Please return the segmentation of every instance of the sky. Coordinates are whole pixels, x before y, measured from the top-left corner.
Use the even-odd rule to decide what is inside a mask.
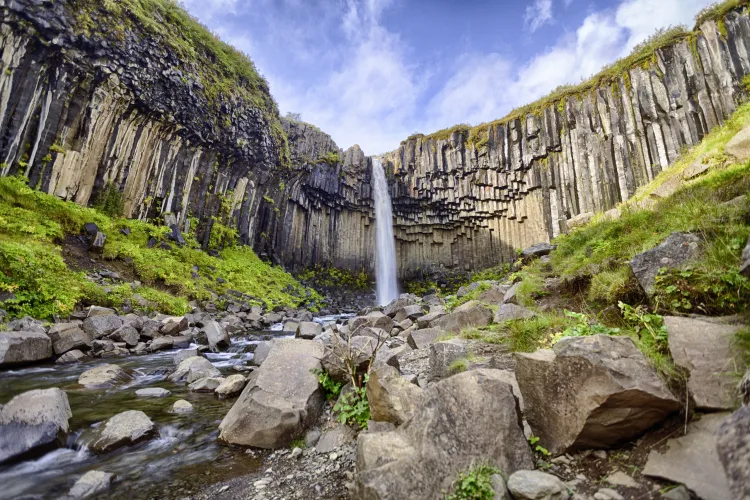
[[[358,143],[368,156],[395,150],[401,141],[415,132],[429,133],[460,123],[478,124],[503,117],[513,109],[538,99],[561,85],[579,83],[613,61],[628,54],[635,45],[663,27],[682,25],[693,28],[695,14],[714,0],[182,0],[188,10],[226,42],[248,54],[267,81],[283,115],[291,111],[331,135],[341,149]]]

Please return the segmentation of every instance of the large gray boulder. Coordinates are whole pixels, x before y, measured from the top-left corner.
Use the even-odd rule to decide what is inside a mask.
[[[37,389],[25,392],[12,398],[8,403],[0,407],[0,463],[22,459],[45,452],[50,449],[65,445],[66,436],[69,430],[69,420],[72,414],[66,393],[57,388],[51,388],[42,390]]]
[[[687,318],[666,316],[664,322],[668,331],[668,341],[670,352],[677,366],[686,370],[689,375],[688,388],[698,410],[731,410],[740,404],[736,387],[744,368],[742,356],[734,346],[735,335],[743,326],[726,323],[732,318],[723,319],[719,318]]]
[[[747,497],[734,496],[730,493],[728,481],[718,453],[716,433],[729,414],[721,413],[705,415],[688,425],[687,435],[667,441],[667,449],[663,454],[654,449],[650,452],[643,473],[647,476],[656,477],[685,485],[703,500],[734,500]]]
[[[89,388],[97,388],[112,387],[118,384],[129,380],[131,377],[124,369],[117,365],[109,364],[101,364],[82,373],[78,379],[78,383],[83,386]]]
[[[533,260],[549,254],[557,247],[551,244],[546,242],[541,242],[543,243],[538,243],[527,248],[522,251],[520,256],[525,263],[531,262]]]
[[[525,402],[525,414],[534,434],[541,438],[541,444],[553,454],[584,448],[608,448],[629,440],[645,431],[679,409],[680,404],[630,338],[602,335],[563,338],[551,349],[540,350],[530,354],[516,353],[516,377]]]
[[[135,444],[158,436],[159,432],[155,425],[143,411],[134,410],[130,410],[118,414],[112,417],[102,424],[97,430],[94,437],[89,446],[92,451],[99,453],[105,453],[121,447]]]
[[[169,375],[168,379],[174,382],[185,382],[189,384],[203,378],[216,378],[221,377],[221,372],[213,366],[213,364],[206,358],[198,356],[194,356],[186,359],[181,362],[173,373]]]
[[[348,324],[353,337],[356,336],[359,329],[368,328],[377,328],[382,329],[388,332],[398,324],[391,318],[377,311],[374,311],[366,316],[362,316],[351,319]]]
[[[67,495],[71,497],[76,498],[84,498],[105,493],[109,488],[115,476],[111,473],[93,470],[88,472],[78,479]]]
[[[491,309],[479,303],[475,303],[469,307],[465,304],[458,310],[437,319],[430,323],[430,327],[447,332],[459,334],[463,329],[467,328],[485,326],[492,322],[493,315]]]
[[[274,342],[268,342],[264,341],[259,343],[253,353],[253,362],[256,366],[260,366],[265,360],[270,352]]]
[[[314,322],[300,322],[296,331],[296,336],[303,339],[310,340],[314,338],[318,335],[322,333],[322,325],[318,323]]]
[[[431,385],[424,393],[423,403],[417,407],[411,418],[395,431],[359,434],[357,450],[357,472],[354,498],[379,499],[428,499],[441,498],[462,471],[477,463],[486,463],[498,468],[507,474],[533,467],[532,453],[521,429],[521,415],[510,385],[497,378],[495,370],[481,369],[463,373]]]
[[[534,318],[533,317],[537,315],[532,311],[524,307],[510,303],[506,303],[499,306],[494,315],[494,323],[500,323],[505,321],[509,321]]]
[[[421,402],[424,391],[401,376],[397,369],[387,365],[378,365],[371,371],[369,381],[366,387],[366,392],[370,410],[371,419],[375,421],[390,422],[396,425],[400,425],[412,415],[415,409]]]
[[[654,291],[655,279],[660,269],[665,268],[678,268],[699,256],[701,249],[701,241],[698,236],[688,233],[672,233],[666,240],[656,247],[633,257],[629,264],[632,271],[642,288],[648,295],[652,295]]]
[[[114,342],[122,342],[126,343],[129,347],[135,347],[139,343],[140,337],[140,333],[132,326],[128,325],[124,325],[116,330],[107,337]]]
[[[313,341],[296,339],[281,339],[275,341],[271,350],[261,367],[250,375],[247,386],[219,426],[220,434],[219,438],[227,443],[271,449],[288,446],[292,439],[301,435],[320,415],[324,401],[317,377],[313,371],[321,369],[321,360],[324,355],[323,345]]]
[[[722,421],[717,432],[716,450],[722,463],[732,496],[737,499],[741,498],[745,499],[750,498],[750,406],[744,406]]]
[[[726,153],[735,157],[738,161],[743,162],[750,157],[750,127],[745,127],[729,140],[724,149]]]
[[[52,343],[54,354],[61,355],[73,349],[86,349],[90,348],[93,339],[82,330],[80,323],[58,323],[49,328],[48,335]]]
[[[456,361],[467,358],[467,342],[462,339],[452,339],[447,341],[437,342],[429,345],[430,356],[429,359],[429,381],[439,380],[455,374],[453,365]]]
[[[4,366],[27,363],[44,360],[50,358],[53,354],[52,342],[46,333],[18,331],[8,331],[6,332],[0,332],[0,367]]]
[[[412,330],[407,336],[407,342],[412,349],[420,349],[427,348],[438,340],[442,336],[446,333],[437,328],[425,328],[427,329]]]
[[[247,379],[242,374],[236,374],[226,377],[215,390],[215,392],[220,399],[233,397],[241,393],[247,383]]]
[[[402,294],[399,298],[394,300],[386,306],[385,306],[383,310],[383,314],[387,316],[394,316],[401,308],[417,304],[417,300],[416,297],[408,294]]]
[[[515,500],[565,500],[569,498],[567,487],[558,477],[540,471],[532,470],[520,470],[510,475],[508,479],[507,486],[512,495]]]
[[[123,325],[122,321],[118,316],[110,314],[104,315],[90,316],[83,321],[83,329],[89,336],[92,340],[101,338],[111,334]]]
[[[215,352],[217,352],[225,349],[231,346],[231,340],[226,330],[216,321],[209,321],[204,324],[202,331],[205,333],[209,349]]]

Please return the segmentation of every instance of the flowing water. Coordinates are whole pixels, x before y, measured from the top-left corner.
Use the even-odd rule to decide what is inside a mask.
[[[377,297],[379,305],[386,305],[399,296],[396,271],[396,257],[391,200],[384,170],[380,160],[373,157],[373,185],[376,221],[376,275]]]
[[[108,359],[95,359],[85,363],[68,365],[50,364],[0,372],[0,405],[8,402],[13,396],[29,390],[58,387],[66,392],[73,415],[66,447],[50,452],[39,458],[11,465],[0,466],[0,500],[11,499],[32,495],[36,498],[55,499],[65,495],[78,477],[90,470],[99,470],[116,474],[117,478],[107,498],[135,500],[142,498],[179,498],[201,489],[206,485],[254,472],[261,466],[260,459],[246,453],[244,449],[220,445],[217,440],[219,424],[236,399],[220,400],[212,394],[188,392],[187,385],[166,381],[166,373],[174,367],[173,358],[179,349],[147,355]],[[159,429],[160,438],[100,455],[89,451],[87,447],[95,428],[108,418],[126,410],[141,410],[149,416]],[[280,335],[281,325],[275,325],[271,332],[261,332],[232,338],[232,347],[226,352],[205,355],[225,376],[235,373],[232,366],[246,363],[253,358],[249,346]],[[118,364],[132,373],[133,379],[126,385],[103,390],[84,389],[76,383],[81,372],[103,363]],[[136,398],[134,391],[146,387],[165,387],[173,393],[168,397],[155,399]],[[177,399],[185,399],[195,407],[193,413],[173,414],[169,410]],[[314,319],[322,323],[348,316],[331,316]]]

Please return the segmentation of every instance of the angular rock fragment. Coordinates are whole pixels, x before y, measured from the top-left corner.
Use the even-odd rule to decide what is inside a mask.
[[[206,358],[198,356],[194,356],[183,360],[178,366],[174,373],[169,375],[168,379],[174,382],[186,382],[189,384],[203,378],[217,378],[221,376],[221,372],[213,366],[213,364]]]
[[[672,233],[666,240],[656,247],[633,257],[629,264],[632,271],[644,291],[649,295],[653,294],[656,276],[662,268],[678,268],[696,258],[701,253],[701,241],[698,236],[688,233]]]
[[[136,410],[130,410],[118,414],[105,421],[97,430],[94,437],[88,447],[93,451],[99,453],[103,453],[111,451],[124,446],[129,446],[139,442],[151,439],[159,435],[158,430],[154,424],[144,412]]]
[[[377,421],[391,422],[396,425],[400,425],[412,415],[415,409],[421,402],[424,391],[401,376],[398,370],[388,365],[379,365],[372,370],[366,389],[371,419]]]
[[[750,498],[750,406],[743,406],[721,422],[716,434],[716,449],[724,469],[732,497],[736,499],[745,499]]]
[[[114,474],[94,470],[88,472],[78,479],[67,495],[71,497],[76,498],[86,498],[92,496],[101,494],[107,491],[115,477]]]
[[[6,331],[0,333],[0,367],[10,365],[27,363],[44,360],[53,356],[53,349],[51,340],[46,333],[18,331]]]
[[[468,308],[460,311],[455,311],[430,323],[430,328],[434,328],[445,332],[458,333],[463,329],[473,327],[485,326],[491,323],[493,314],[490,308],[480,304],[475,304]]]
[[[124,369],[117,365],[111,364],[101,364],[82,373],[78,379],[78,383],[83,386],[89,388],[97,388],[112,387],[118,384],[129,380],[131,377]]]

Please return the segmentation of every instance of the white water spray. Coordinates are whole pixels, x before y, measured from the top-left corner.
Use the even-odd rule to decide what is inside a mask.
[[[391,201],[383,167],[379,159],[373,158],[372,174],[377,232],[376,237],[376,274],[377,300],[379,305],[386,305],[399,296],[396,273],[395,238],[394,240]]]

